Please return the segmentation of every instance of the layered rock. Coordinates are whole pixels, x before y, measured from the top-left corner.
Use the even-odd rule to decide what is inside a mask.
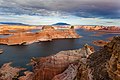
[[[119,58],[120,52],[120,37],[114,37],[113,40],[106,45],[101,50],[97,51],[91,55],[90,55],[89,59],[88,64],[92,71],[93,79],[94,80],[118,80],[120,79],[119,75],[120,76],[119,72],[120,74],[119,65],[120,65],[119,61],[120,57]]]
[[[62,73],[55,76],[54,77],[52,80],[74,80],[78,72],[78,69],[80,65],[77,61],[76,65],[74,62],[74,64],[70,64],[68,68]]]
[[[55,27],[43,27],[43,30],[39,32],[35,33],[24,33],[20,32],[22,33],[17,33],[7,38],[0,38],[0,44],[15,45],[20,44],[18,45],[25,44],[30,44],[35,42],[44,41],[51,41],[52,39],[56,39],[71,38],[80,38],[80,36],[75,32],[76,31],[72,29],[62,30],[57,30],[53,28]]]
[[[16,78],[18,77],[16,76],[20,75],[18,73],[22,70],[26,70],[23,68],[18,68],[9,66],[13,63],[9,62],[11,63],[5,63],[0,69],[0,80],[12,80]]]
[[[34,60],[35,62],[34,69],[34,73],[33,80],[53,80],[51,79],[56,80],[72,80],[77,77],[78,69],[83,62],[86,62],[86,58],[87,60],[88,54],[89,56],[92,52],[88,46],[87,48],[87,44],[85,47],[81,49],[75,50],[62,51],[58,53],[55,55],[47,57],[45,57]]]
[[[107,66],[107,71],[111,79],[116,80],[120,80],[120,37],[117,37],[119,38],[115,38],[117,39],[113,41],[114,43],[112,46],[111,44],[109,45],[113,47],[112,48],[114,51],[113,50],[112,55],[106,66]],[[118,42],[118,40],[119,40],[119,41]]]

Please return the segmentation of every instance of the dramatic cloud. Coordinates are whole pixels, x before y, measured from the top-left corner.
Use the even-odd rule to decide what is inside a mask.
[[[6,13],[21,14],[38,15],[58,15],[58,14],[62,15],[62,13],[66,13],[67,15],[67,13],[73,15],[81,17],[94,17],[111,18],[120,18],[120,4],[119,6],[120,0],[98,0],[100,1],[96,0],[1,0],[0,3],[0,11]]]
[[[86,18],[92,18],[109,19],[120,19],[120,0],[0,0],[0,16],[15,15],[24,15],[35,16],[39,16],[39,17],[41,16],[46,17],[44,16],[55,17],[60,17],[64,19],[65,19],[71,16],[71,17]]]

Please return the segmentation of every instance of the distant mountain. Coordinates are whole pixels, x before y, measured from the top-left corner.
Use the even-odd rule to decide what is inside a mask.
[[[58,23],[52,24],[55,25],[69,25],[71,24],[60,22]]]
[[[29,25],[27,24],[19,23],[15,22],[0,22],[0,24],[12,25]]]

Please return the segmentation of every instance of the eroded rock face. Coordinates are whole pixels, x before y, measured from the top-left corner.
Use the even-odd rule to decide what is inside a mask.
[[[107,67],[107,71],[111,79],[116,80],[120,80],[120,37],[116,37],[118,38],[115,38],[115,40],[113,40],[114,45],[113,43],[113,45],[109,44],[109,46],[112,46],[112,48],[114,51],[113,50],[112,55],[106,66]],[[114,42],[115,42],[115,43],[114,44]]]
[[[119,58],[120,52],[120,37],[114,37],[113,40],[106,45],[105,44],[104,48],[92,54],[89,58],[88,64],[90,67],[92,71],[93,79],[94,80],[118,80],[120,79],[119,74],[120,76],[119,72],[120,74],[119,65],[120,65],[119,61],[120,57]]]
[[[74,64],[70,64],[68,68],[62,73],[55,76],[54,77],[52,80],[74,80],[77,75],[79,66],[80,66],[79,62],[74,63],[76,62],[72,63]]]
[[[16,79],[19,74],[18,73],[22,70],[26,70],[23,68],[18,68],[9,66],[13,63],[9,62],[11,63],[5,63],[0,69],[0,80],[13,80],[15,77]]]
[[[51,79],[56,80],[73,80],[73,78],[77,77],[78,69],[82,63],[82,62],[86,62],[88,55],[90,55],[92,52],[86,44],[85,47],[81,49],[77,50],[73,50],[63,51],[60,52],[55,55],[47,57],[45,57],[37,59],[34,67],[34,73],[35,75],[33,76],[33,80],[53,80]],[[75,62],[78,61],[77,63]]]

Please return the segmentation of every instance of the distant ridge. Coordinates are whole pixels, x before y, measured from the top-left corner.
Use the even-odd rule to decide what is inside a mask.
[[[15,22],[0,22],[0,24],[12,25],[26,25],[27,27],[28,24],[19,23]]]
[[[54,25],[69,25],[71,24],[60,22],[59,23],[51,24]]]

